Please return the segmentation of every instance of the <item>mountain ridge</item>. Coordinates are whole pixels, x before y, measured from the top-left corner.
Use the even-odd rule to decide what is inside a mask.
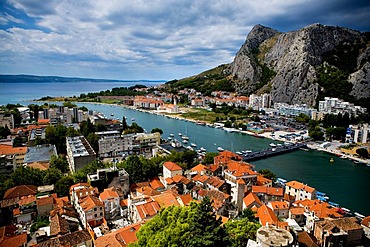
[[[86,78],[74,77],[52,76],[44,76],[32,75],[24,74],[12,75],[8,75],[0,74],[0,83],[27,83],[42,82],[46,83],[55,82],[106,82],[167,82],[164,80],[126,80],[108,79]]]
[[[342,27],[324,25],[316,23],[294,31],[282,32],[259,24],[254,26],[248,34],[244,43],[236,54],[234,60],[229,64],[223,66],[222,73],[218,75],[228,86],[240,94],[247,95],[254,93],[270,93],[273,102],[281,102],[291,104],[306,104],[313,107],[324,97],[336,97],[370,108],[370,32],[361,32]],[[184,81],[193,80],[197,81],[201,80],[206,72],[198,75],[179,80],[170,84],[178,87]],[[214,83],[206,78],[203,83]]]

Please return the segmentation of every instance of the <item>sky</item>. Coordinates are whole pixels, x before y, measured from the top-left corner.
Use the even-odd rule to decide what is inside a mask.
[[[313,23],[340,26],[362,31],[370,31],[370,1],[366,0],[196,0],[41,0],[0,0],[0,74],[24,74],[131,80],[168,80],[184,78],[232,61],[253,26],[259,24],[273,28],[283,32],[297,30]]]

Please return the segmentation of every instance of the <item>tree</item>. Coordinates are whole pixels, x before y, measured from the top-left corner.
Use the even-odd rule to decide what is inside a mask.
[[[307,115],[303,113],[300,113],[295,119],[297,122],[302,123],[308,123],[310,119],[311,118]]]
[[[80,124],[80,131],[83,136],[87,137],[89,134],[94,132],[95,131],[94,126],[91,122],[90,119],[89,119],[82,121]]]
[[[247,243],[249,239],[255,239],[257,230],[262,226],[258,223],[249,221],[248,218],[243,218],[239,220],[235,219],[233,220],[229,220],[225,225],[226,231],[228,235],[228,246],[236,247],[243,246],[247,246]]]
[[[192,202],[188,207],[171,206],[162,210],[152,219],[142,226],[137,234],[138,241],[129,245],[130,246],[151,246],[155,247],[160,246],[220,246],[225,246],[226,231],[221,225],[221,220],[216,218],[216,216],[212,210],[212,206],[208,196],[200,203]]]
[[[128,126],[126,121],[126,117],[124,116],[123,115],[122,122],[122,126],[123,130],[126,130]]]
[[[69,168],[66,156],[64,155],[59,154],[58,156],[54,155],[51,156],[50,163],[50,167],[53,168],[58,169],[63,173],[67,173],[69,170]]]
[[[11,134],[11,132],[7,125],[5,127],[1,126],[0,127],[0,139],[4,139]]]
[[[356,148],[356,153],[361,157],[366,159],[369,158],[369,151],[368,153],[367,149],[363,148],[358,148],[357,150]]]
[[[71,186],[74,184],[76,184],[71,176],[64,176],[55,183],[55,192],[57,193],[58,197],[68,196],[69,194],[70,185]]]
[[[16,187],[18,185],[22,185],[26,184],[39,186],[43,185],[43,182],[44,172],[38,169],[34,169],[29,167],[25,167],[21,166],[22,167],[19,167],[11,174],[10,178],[12,179],[13,183]]]
[[[135,155],[131,155],[133,156],[129,156],[122,164],[122,166],[126,171],[129,175],[131,180],[134,182],[141,182],[145,180],[145,177],[143,173],[143,165],[139,157]]]
[[[263,169],[257,172],[260,173],[263,177],[273,180],[277,179],[276,178],[276,174],[274,174],[274,173],[267,169]]]
[[[243,210],[239,215],[240,218],[246,218],[249,220],[247,221],[253,222],[257,222],[257,220],[255,216],[256,212],[249,208],[247,208]]]
[[[213,164],[214,162],[214,157],[218,156],[220,154],[216,152],[209,152],[207,153],[206,153],[204,158],[203,163],[207,165],[208,164]]]
[[[153,128],[151,131],[151,133],[156,133],[157,132],[161,134],[162,135],[163,134],[163,130],[159,128]]]
[[[61,171],[58,169],[50,167],[47,171],[46,169],[43,179],[43,184],[46,185],[50,185],[54,184],[59,180],[61,179],[63,175]]]
[[[89,142],[91,146],[94,150],[97,155],[99,152],[99,136],[97,134],[93,133],[89,133],[87,137],[86,138],[88,142]]]

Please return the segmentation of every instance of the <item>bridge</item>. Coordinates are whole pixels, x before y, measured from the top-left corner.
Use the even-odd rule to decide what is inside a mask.
[[[244,162],[255,160],[266,158],[278,155],[290,152],[297,150],[301,148],[307,148],[307,145],[303,143],[292,143],[290,144],[285,144],[280,146],[268,148],[257,151],[255,151],[245,154],[241,155]]]

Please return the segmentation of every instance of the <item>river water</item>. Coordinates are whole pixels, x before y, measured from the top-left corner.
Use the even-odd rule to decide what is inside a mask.
[[[313,150],[306,151],[300,150],[289,153],[256,161],[249,162],[256,166],[256,170],[265,169],[269,169],[280,177],[290,180],[296,180],[307,184],[315,188],[319,191],[327,193],[331,201],[338,203],[342,206],[365,215],[370,215],[370,167],[362,165],[357,165],[348,160],[344,160],[326,153]],[[239,133],[230,133],[220,129],[197,125],[191,122],[174,119],[124,108],[119,106],[91,104],[77,104],[80,106],[84,105],[89,109],[101,112],[107,116],[114,115],[114,118],[122,119],[124,115],[127,119],[127,123],[131,124],[133,119],[149,133],[152,129],[158,127],[164,131],[163,138],[167,138],[173,133],[175,138],[182,140],[178,135],[179,132],[189,137],[189,143],[193,143],[197,144],[197,148],[203,147],[207,149],[207,152],[216,152],[219,146],[231,151],[254,150],[259,150],[268,147],[273,140],[257,138]],[[329,162],[330,158],[334,158],[334,163]]]
[[[319,191],[327,193],[331,201],[338,203],[343,207],[349,208],[353,212],[358,212],[365,215],[370,215],[370,167],[356,165],[348,160],[343,160],[328,154],[312,150],[304,151],[297,151],[261,160],[250,162],[256,166],[256,170],[269,169],[280,177],[290,180],[297,180],[314,187]],[[149,132],[154,128],[159,127],[164,131],[163,137],[165,138],[172,134],[179,139],[178,132],[190,137],[189,143],[196,143],[198,148],[203,147],[209,152],[216,152],[218,145],[230,151],[256,150],[267,148],[271,140],[267,139],[261,139],[238,133],[229,133],[223,130],[198,125],[194,123],[136,111],[117,106],[79,103],[79,106],[84,105],[89,109],[101,112],[108,116],[113,115],[121,120],[123,116],[127,117],[127,122],[131,125],[131,119],[135,119],[137,123]],[[23,101],[48,96],[71,96],[89,92],[105,90],[116,87],[136,85],[136,82],[116,83],[83,82],[83,83],[0,83],[0,104],[19,103],[26,105],[32,103]],[[334,163],[328,162],[331,157],[335,159]]]

